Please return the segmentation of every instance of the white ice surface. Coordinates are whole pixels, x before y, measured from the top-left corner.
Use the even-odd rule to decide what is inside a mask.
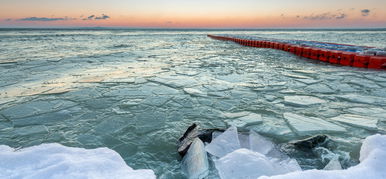
[[[316,179],[320,178],[325,179],[382,179],[386,178],[386,135],[381,135],[377,134],[366,138],[363,143],[360,152],[360,163],[357,165],[349,168],[345,170],[310,170],[295,172],[288,173],[283,175],[278,175],[269,177],[267,176],[259,177],[259,179],[309,179],[307,178]]]
[[[274,147],[274,146],[273,142],[270,141],[264,137],[253,131],[250,131],[249,137],[249,141],[250,149],[253,151],[258,152],[265,155],[269,153]]]
[[[222,179],[248,178],[256,178],[260,176],[266,175],[268,176],[281,174],[300,170],[296,161],[279,161],[269,158],[262,154],[246,149],[238,149],[215,161],[215,165]]]
[[[205,147],[206,151],[211,154],[217,157],[222,157],[231,152],[240,148],[241,148],[240,143],[238,137],[237,128],[233,126],[229,128],[225,131],[225,132],[213,139],[212,142]]]
[[[30,178],[28,179],[57,178],[59,179],[64,178],[117,178],[154,179],[157,178],[152,170],[134,170],[126,164],[119,154],[116,152],[107,148],[88,149],[68,147],[58,144],[42,144],[40,145],[16,150],[10,147],[4,145],[0,145],[0,178]]]

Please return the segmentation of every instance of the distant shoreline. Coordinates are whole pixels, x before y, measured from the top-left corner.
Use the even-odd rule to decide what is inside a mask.
[[[13,28],[7,27],[0,27],[0,31],[24,30],[102,30],[100,31],[107,30],[131,30],[138,31],[136,30],[147,31],[386,31],[386,28],[244,28],[246,29],[238,28],[139,28],[117,27],[48,27],[36,27],[30,28],[32,27],[17,27]]]

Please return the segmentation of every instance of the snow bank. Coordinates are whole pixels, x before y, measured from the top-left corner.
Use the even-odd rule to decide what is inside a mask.
[[[259,179],[288,179],[311,178],[336,179],[381,179],[386,178],[386,135],[381,135],[377,134],[366,138],[362,145],[360,153],[360,164],[352,167],[345,170],[311,170],[295,172],[288,173],[283,175],[279,175],[268,177],[267,176],[259,177]]]
[[[58,144],[43,144],[18,150],[0,144],[0,178],[122,178],[155,179],[156,177],[152,170],[134,170],[128,166],[126,164],[119,154],[114,151],[107,148],[88,149],[68,147]]]

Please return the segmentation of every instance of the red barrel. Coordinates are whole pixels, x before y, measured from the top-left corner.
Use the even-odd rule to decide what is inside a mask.
[[[267,41],[266,40],[265,48],[270,48],[270,46],[271,42]]]
[[[303,52],[303,48],[305,47],[298,46],[296,47],[295,48],[295,54],[299,56],[301,56]]]
[[[279,49],[279,43],[278,42],[274,42],[273,48],[275,49]]]
[[[386,57],[380,56],[372,56],[374,57],[370,57],[368,65],[368,68],[379,69],[386,69]]]
[[[320,52],[319,56],[319,60],[322,61],[328,62],[328,60],[331,54],[330,50],[322,49]]]
[[[254,47],[258,47],[258,41],[253,41],[252,47],[253,46]]]
[[[369,60],[371,56],[363,55],[357,55],[354,57],[354,61],[352,66],[357,67],[367,68],[369,61]]]
[[[290,47],[290,50],[289,51],[294,54],[296,54],[296,48],[299,46],[295,45],[290,45],[289,49]]]
[[[342,52],[340,51],[339,51],[334,50],[330,51],[330,56],[328,61],[331,63],[335,64],[339,64],[340,59]]]
[[[278,43],[278,48],[279,50],[283,50],[284,44],[282,43]]]
[[[260,41],[260,46],[261,48],[265,48],[265,41]]]
[[[302,57],[309,58],[310,56],[311,48],[309,47],[304,47],[301,55]]]
[[[283,44],[282,49],[284,51],[288,51],[289,50],[288,46],[289,48],[288,44]]]
[[[268,42],[268,48],[273,48],[273,42]]]
[[[314,60],[318,60],[319,58],[320,52],[321,54],[321,49],[317,48],[311,48],[310,53],[310,57],[309,58]]]
[[[346,66],[352,66],[353,60],[354,62],[354,58],[356,54],[357,53],[348,52],[342,52],[340,60],[340,64]]]
[[[261,48],[262,46],[262,41],[256,41],[257,43],[256,47]]]

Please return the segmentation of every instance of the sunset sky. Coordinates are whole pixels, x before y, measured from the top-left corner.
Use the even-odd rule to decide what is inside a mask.
[[[386,27],[386,0],[264,0],[167,0],[0,0],[0,27],[102,27],[175,28],[359,28]]]

